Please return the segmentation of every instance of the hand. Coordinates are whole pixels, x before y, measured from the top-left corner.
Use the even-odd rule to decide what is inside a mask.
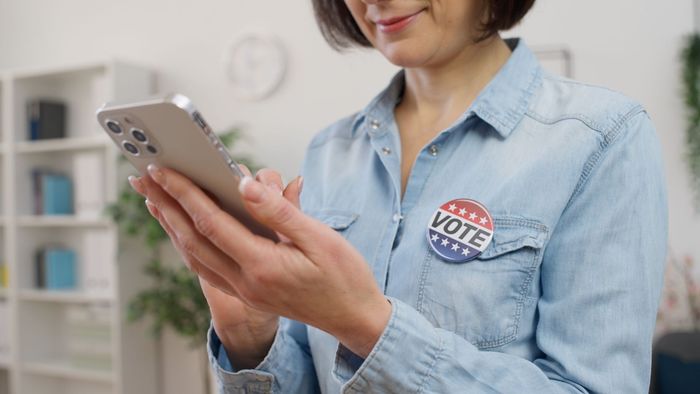
[[[251,308],[237,298],[226,293],[213,286],[200,276],[199,278],[201,287],[210,309],[215,330],[227,350],[229,359],[236,370],[255,368],[266,356],[276,333],[278,322],[278,316]],[[201,264],[184,249],[168,224],[155,206],[147,201],[147,206],[150,213],[158,220],[169,236],[173,245],[191,270],[195,272],[202,270]],[[281,178],[278,174],[268,170],[262,170],[256,176],[260,181],[277,189],[281,190],[282,184]],[[145,190],[142,181],[134,177],[130,177],[129,181],[136,191],[145,196]],[[285,193],[293,204],[299,205],[298,191],[290,186]],[[242,170],[250,177],[250,172],[246,167],[241,165]],[[172,209],[179,208],[174,205]]]
[[[327,226],[304,214],[277,190],[249,177],[243,178],[240,188],[246,209],[258,220],[283,236],[281,243],[254,235],[231,216],[222,211],[204,192],[176,171],[150,167],[150,176],[143,178],[147,197],[160,213],[183,249],[196,260],[199,275],[213,285],[238,298],[252,308],[304,322],[330,333],[356,354],[366,358],[389,320],[391,307],[377,286],[371,271],[361,255],[341,236]]]

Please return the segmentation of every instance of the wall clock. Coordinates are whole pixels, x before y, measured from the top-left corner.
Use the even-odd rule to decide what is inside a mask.
[[[234,40],[229,50],[225,65],[228,78],[237,97],[244,100],[255,101],[268,97],[280,87],[286,75],[288,59],[283,43],[275,35],[260,33],[247,33]]]

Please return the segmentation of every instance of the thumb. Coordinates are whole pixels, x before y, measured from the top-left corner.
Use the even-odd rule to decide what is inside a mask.
[[[305,215],[298,207],[284,196],[250,177],[244,177],[239,184],[239,190],[246,208],[255,219],[286,237],[302,249],[318,244],[319,238],[323,236],[324,225]]]
[[[283,196],[295,206],[295,207],[300,209],[300,196],[303,184],[303,177],[299,176],[289,183],[283,192]]]

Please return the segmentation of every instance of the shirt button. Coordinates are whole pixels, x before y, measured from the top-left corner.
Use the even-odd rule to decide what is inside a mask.
[[[373,120],[370,120],[370,126],[373,130],[377,130],[381,126],[380,122],[375,119],[371,119]]]
[[[431,145],[429,148],[429,153],[433,156],[437,156],[439,150],[438,149],[437,145]]]
[[[392,218],[394,222],[397,222],[402,219],[402,217],[399,213],[395,213]]]
[[[392,151],[391,150],[389,147],[384,147],[383,146],[382,151],[385,155],[390,155]]]

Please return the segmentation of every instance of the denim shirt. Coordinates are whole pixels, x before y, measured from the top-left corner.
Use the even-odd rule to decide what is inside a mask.
[[[508,40],[513,54],[464,114],[453,125],[436,135],[418,154],[401,198],[401,147],[394,111],[404,88],[403,72],[361,112],[339,121],[319,133],[309,145],[302,171],[305,180],[302,201],[303,210],[339,232],[362,253],[393,308],[388,324],[369,356],[362,360],[322,330],[284,319],[265,360],[254,370],[233,371],[216,333],[209,330],[209,353],[222,393],[646,393],[649,384],[652,335],[661,288],[667,237],[667,204],[660,149],[653,125],[644,109],[637,103],[613,91],[548,74],[521,40]],[[447,201],[466,197],[482,204],[490,211],[494,227],[493,240],[478,258],[465,263],[449,263],[431,249],[425,233],[434,211]]]

